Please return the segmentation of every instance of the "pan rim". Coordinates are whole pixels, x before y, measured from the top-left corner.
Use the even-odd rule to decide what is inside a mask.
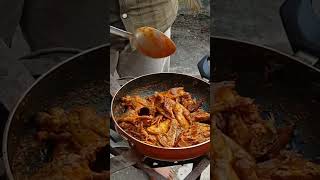
[[[129,134],[119,126],[115,119],[113,111],[113,106],[115,98],[122,89],[123,88],[129,83],[136,80],[147,76],[163,74],[172,74],[185,76],[199,80],[205,83],[209,86],[209,90],[210,88],[210,83],[200,78],[186,74],[173,72],[160,72],[158,73],[151,73],[142,75],[132,79],[125,83],[120,89],[116,91],[115,95],[112,97],[111,106],[111,114],[112,120],[118,128],[126,134],[126,136],[127,136],[135,140],[140,143],[151,147],[154,148],[165,150],[186,150],[201,146],[210,143],[210,139],[201,143],[195,145],[184,147],[162,147],[149,144],[146,143],[134,137]],[[122,136],[124,135],[119,134]]]
[[[213,38],[212,42],[214,39],[225,40],[230,41],[237,42],[245,44],[252,46],[253,46],[267,50],[272,52],[286,57],[308,67],[317,72],[320,72],[320,69],[303,61],[304,60],[299,60],[299,58],[297,57],[282,51],[275,49],[275,48],[264,45],[263,45],[256,43],[244,40],[242,40],[235,38],[224,36],[218,36],[210,35],[210,38]]]
[[[5,126],[3,134],[2,151],[3,159],[6,175],[6,177],[10,180],[14,180],[14,179],[11,167],[9,162],[8,151],[8,136],[10,131],[11,123],[13,118],[16,113],[17,108],[19,107],[21,103],[25,98],[40,81],[59,68],[63,65],[70,62],[75,60],[77,58],[95,50],[101,49],[101,48],[110,46],[110,43],[106,43],[83,51],[82,52],[70,57],[63,61],[57,64],[53,67],[43,74],[33,82],[31,86],[27,88],[27,89],[20,97],[14,106],[15,107],[11,110],[6,123]]]

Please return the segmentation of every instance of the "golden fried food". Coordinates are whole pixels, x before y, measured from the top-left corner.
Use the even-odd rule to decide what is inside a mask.
[[[257,173],[259,176],[261,180],[279,180],[277,179],[286,180],[298,179],[301,180],[319,180],[320,178],[320,165],[315,164],[310,162],[306,160],[300,155],[293,152],[287,151],[282,151],[278,156],[272,159],[262,163],[257,164]]]
[[[162,134],[166,133],[169,129],[171,121],[168,119],[164,121],[163,121],[156,125],[155,123],[155,125],[151,125],[151,126],[147,128],[147,131],[152,134]]]
[[[222,133],[221,131],[214,126],[213,129],[213,145],[211,157],[213,158],[213,179],[220,180],[259,180],[256,174],[255,169],[256,164],[254,158],[248,153],[240,146],[230,138]]]
[[[173,100],[167,97],[157,94],[155,100],[156,100],[155,102],[156,108],[159,112],[160,113],[166,117],[170,119],[174,119],[175,117],[173,110],[174,107],[176,102]]]
[[[124,106],[127,111],[115,119],[119,125],[119,126],[134,137],[149,144],[166,147],[186,147],[210,140],[210,128],[208,124],[202,123],[209,121],[210,114],[200,108],[202,102],[191,98],[190,93],[186,92],[183,87],[178,87],[176,88],[172,88],[167,91],[157,92],[154,95],[144,98],[137,96],[126,96],[122,98],[122,106]]]
[[[320,179],[320,165],[311,162],[306,160],[301,156],[291,151],[284,151],[282,150],[288,143],[293,132],[293,124],[278,129],[273,125],[274,119],[272,115],[267,121],[263,120],[257,107],[254,103],[252,99],[240,97],[234,89],[234,83],[222,83],[215,86],[215,103],[213,107],[212,121],[213,121],[212,147],[211,152],[213,164],[213,179],[222,180],[313,180]]]
[[[216,118],[217,127],[221,129],[223,133],[227,135],[247,150],[250,154],[256,158],[262,157],[271,150],[273,143],[277,141],[278,136],[276,130],[266,122],[268,121],[263,120],[257,107],[254,103],[252,99],[247,98],[239,96],[234,90],[232,84],[228,84],[228,86],[223,86],[220,88],[216,87],[215,94],[216,103],[213,106],[213,113]]]
[[[210,126],[207,124],[195,122],[195,123],[191,125],[189,129],[185,130],[182,132],[178,141],[177,146],[182,147],[190,146],[198,144],[202,142],[204,142],[210,139]]]
[[[83,180],[91,179],[96,180],[104,180],[109,179],[109,172],[99,173],[91,171],[89,166],[90,162],[86,159],[81,157],[80,155],[73,153],[67,153],[67,152],[64,154],[56,155],[53,160],[49,163],[45,164],[40,170],[29,179],[34,180],[53,180],[57,179],[62,180],[74,180],[72,179]]]
[[[98,116],[94,109],[87,107],[76,107],[66,111],[61,108],[53,108],[46,112],[39,112],[36,119],[39,128],[38,135],[38,139],[41,141],[45,141],[49,140],[54,142],[52,161],[46,164],[37,171],[30,179],[40,180],[41,179],[49,180],[54,179],[77,179],[81,180],[92,179],[108,179],[110,173],[106,172],[95,172],[90,168],[90,164],[96,160],[96,154],[101,150],[107,146],[109,137],[108,134],[107,117]]]
[[[144,107],[148,107],[150,108],[152,107],[150,103],[146,100],[142,98],[139,96],[126,96],[122,98],[123,105],[124,105],[130,109],[135,110],[133,111],[138,111]]]
[[[182,130],[180,126],[179,125],[178,121],[175,119],[174,118],[171,122],[170,128],[168,132],[163,134],[159,134],[157,137],[160,144],[164,147],[174,147],[176,143],[177,140],[178,142],[178,138]]]
[[[180,103],[176,103],[173,105],[173,109],[175,117],[179,123],[182,128],[184,129],[188,129],[190,126],[190,122],[186,119],[185,115],[186,111],[189,111],[187,110],[186,110],[184,106],[183,107]]]
[[[210,117],[210,114],[200,109],[196,111],[191,113],[190,116],[190,117],[192,120],[193,121],[200,122],[204,122],[209,121]]]

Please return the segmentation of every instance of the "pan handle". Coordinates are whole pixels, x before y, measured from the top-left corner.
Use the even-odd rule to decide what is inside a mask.
[[[53,67],[58,63],[74,55],[78,54],[82,52],[82,50],[73,48],[57,47],[56,48],[52,48],[42,49],[32,52],[18,59],[19,61],[23,62],[23,63],[33,76],[34,78],[38,78],[39,77],[49,69]]]
[[[210,56],[206,55],[198,62],[197,67],[198,65],[198,69],[202,78],[210,79]]]
[[[116,80],[131,80],[135,78],[136,77],[130,76],[126,76],[124,77],[119,78]]]
[[[74,48],[57,47],[56,48],[52,48],[42,49],[32,52],[20,58],[20,60],[24,60],[38,58],[41,56],[49,55],[51,54],[58,53],[69,54],[74,55],[82,52],[82,50]]]

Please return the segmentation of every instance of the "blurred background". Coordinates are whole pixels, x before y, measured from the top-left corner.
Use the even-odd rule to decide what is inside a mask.
[[[178,16],[174,23],[172,27],[172,38],[177,46],[177,50],[175,54],[171,58],[171,67],[170,71],[175,72],[184,73],[194,75],[199,75],[199,72],[197,68],[197,64],[200,59],[206,55],[209,55],[210,51],[210,4],[209,0],[199,0],[203,6],[198,13],[195,13],[189,9],[185,0],[179,0],[179,7]]]
[[[211,0],[211,8],[212,12],[211,25],[211,35],[218,36],[223,36],[251,42],[261,45],[265,45],[276,49],[286,53],[292,54],[292,51],[281,21],[279,10],[284,0],[240,0],[242,1],[234,0]],[[313,0],[313,8],[316,14],[320,15],[320,1],[316,0]]]

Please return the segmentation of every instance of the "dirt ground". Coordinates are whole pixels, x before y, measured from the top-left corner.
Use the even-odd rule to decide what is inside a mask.
[[[206,10],[197,15],[193,15],[187,11],[183,9],[181,9],[177,18],[172,27],[171,31],[173,40],[177,46],[177,50],[175,54],[171,58],[171,71],[174,72],[184,73],[194,75],[198,75],[199,73],[197,68],[197,64],[204,55],[209,55],[210,51],[210,19],[209,12]]]

